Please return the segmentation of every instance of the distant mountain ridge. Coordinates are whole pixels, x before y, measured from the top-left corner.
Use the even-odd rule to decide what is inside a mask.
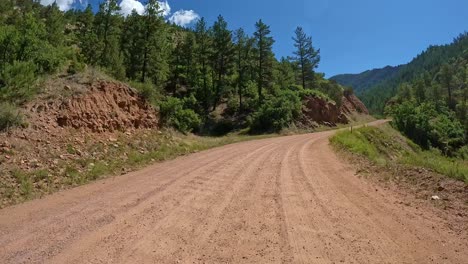
[[[468,56],[468,32],[464,32],[455,38],[452,43],[444,45],[432,45],[414,58],[409,63],[394,67],[389,66],[379,69],[369,70],[359,74],[343,74],[334,76],[329,78],[342,85],[351,87],[355,90],[356,94],[373,114],[382,114],[385,106],[388,101],[397,94],[398,88],[402,84],[414,81],[417,78],[433,79],[440,70],[443,64],[451,64],[456,60]]]
[[[403,66],[402,64],[398,66],[387,66],[383,68],[374,69],[365,71],[361,73],[355,74],[341,74],[331,77],[330,80],[333,80],[344,86],[352,87],[356,93],[356,94],[360,94],[365,91],[373,87],[386,80],[394,78],[396,76]]]

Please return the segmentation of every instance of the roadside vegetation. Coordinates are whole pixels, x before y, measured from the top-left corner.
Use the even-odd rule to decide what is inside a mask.
[[[364,127],[352,130],[344,130],[339,132],[330,139],[332,145],[340,149],[359,155],[368,159],[374,164],[381,167],[390,167],[396,165],[402,165],[410,167],[416,167],[425,168],[443,175],[468,183],[468,161],[466,158],[465,149],[461,150],[458,154],[451,157],[444,155],[438,148],[433,148],[426,150],[422,148],[409,139],[403,136],[389,125],[388,124],[377,127]]]

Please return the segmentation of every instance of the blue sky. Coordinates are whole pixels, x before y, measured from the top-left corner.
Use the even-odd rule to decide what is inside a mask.
[[[249,33],[253,32],[255,22],[260,18],[269,25],[276,41],[273,49],[278,57],[291,55],[293,48],[292,35],[296,26],[301,25],[309,35],[313,37],[314,45],[321,49],[322,59],[318,70],[325,73],[327,77],[342,73],[356,73],[373,68],[407,63],[416,55],[432,44],[447,44],[460,33],[468,30],[468,0],[286,0],[167,0],[172,13],[168,17],[175,17],[182,23],[186,23],[198,15],[206,18],[210,23],[221,13],[228,22],[231,29],[242,27]],[[88,0],[91,4],[96,4],[100,0]],[[67,3],[81,0],[59,0]],[[124,0],[133,4],[138,0]],[[46,2],[52,0],[40,0]]]

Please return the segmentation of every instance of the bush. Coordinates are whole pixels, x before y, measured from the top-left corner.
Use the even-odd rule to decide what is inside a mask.
[[[302,106],[300,97],[296,92],[290,91],[283,91],[277,96],[265,101],[258,111],[253,114],[250,119],[250,127],[252,132],[277,132],[293,123],[300,115]]]
[[[71,75],[83,72],[86,68],[86,64],[82,62],[80,62],[76,60],[72,60],[67,70],[67,73]]]
[[[34,60],[39,69],[41,73],[48,73],[48,74],[57,72],[62,66],[66,60],[66,51],[62,48],[56,48],[49,44],[44,44],[37,53],[37,57]]]
[[[4,87],[0,87],[0,98],[6,101],[11,102],[16,102],[21,103],[31,98],[37,92],[34,86],[36,79],[36,73],[37,69],[36,65],[32,62],[15,62],[12,64],[8,64],[5,68],[3,73],[0,78],[2,83]]]
[[[393,117],[393,125],[416,143],[426,149],[432,147],[436,147],[443,151],[446,155],[452,155],[465,141],[464,129],[460,122],[456,120],[454,113],[447,109],[443,109],[437,110],[434,104],[426,103],[418,105],[414,102],[410,101],[406,101],[401,104],[396,105],[387,109],[388,113]]]
[[[138,82],[131,82],[130,85],[137,90],[140,96],[148,102],[153,105],[156,105],[162,98],[161,92],[160,92],[155,85],[149,82],[144,83]]]
[[[169,97],[161,103],[160,107],[160,111],[162,120],[165,125],[173,127],[183,133],[187,133],[198,130],[201,124],[201,120],[198,114],[197,114],[191,109],[184,109],[184,101],[174,97]]]
[[[22,124],[22,116],[14,105],[7,103],[0,103],[0,131],[3,131],[11,127],[14,127]]]
[[[468,145],[466,145],[459,149],[457,153],[458,157],[464,160],[468,160]]]

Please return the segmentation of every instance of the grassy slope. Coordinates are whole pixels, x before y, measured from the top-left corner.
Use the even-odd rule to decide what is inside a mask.
[[[468,161],[452,158],[445,157],[436,151],[424,151],[408,139],[403,136],[389,125],[385,125],[378,127],[365,127],[357,129],[353,131],[341,131],[329,140],[336,147],[366,157],[374,163],[380,166],[390,166],[393,164],[401,164],[409,166],[426,168],[436,172],[468,183]]]

